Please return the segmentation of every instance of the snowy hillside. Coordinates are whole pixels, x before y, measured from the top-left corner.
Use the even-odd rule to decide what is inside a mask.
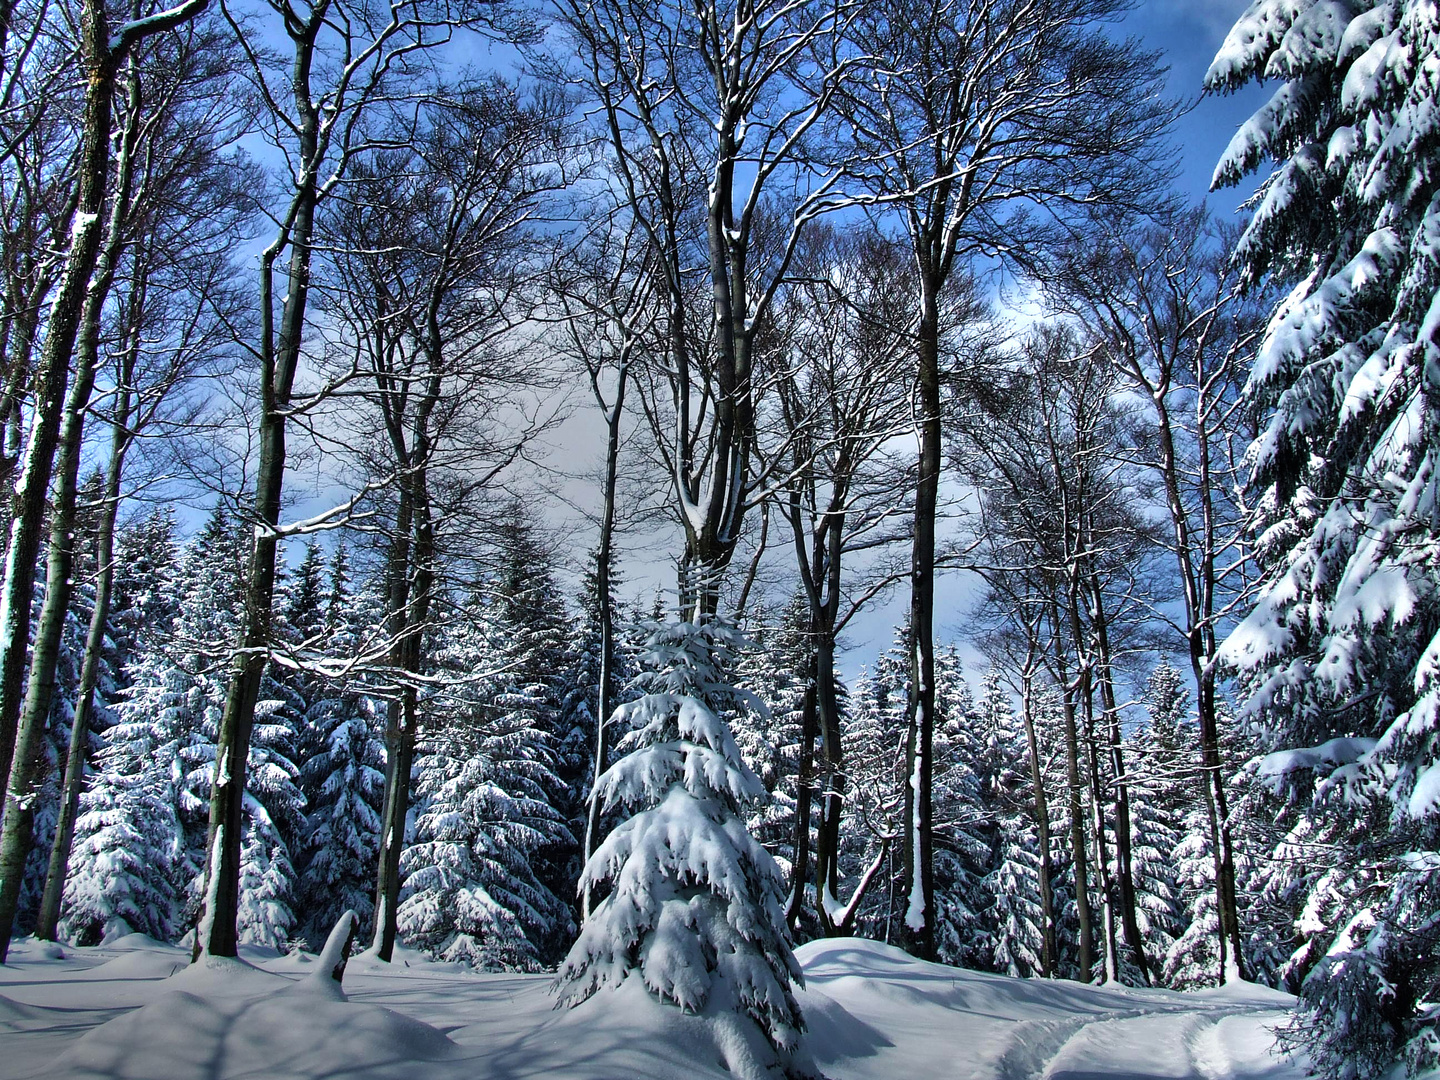
[[[401,1077],[411,1080],[679,1078],[725,1076],[713,1040],[716,1027],[658,1005],[644,993],[603,995],[572,1011],[555,1012],[546,975],[480,975],[408,954],[392,967],[361,958],[352,961],[341,994],[308,955],[250,954],[250,964],[191,968],[183,951],[135,936],[109,947],[69,950],[58,960],[29,940],[20,942],[0,976],[0,1077],[13,1080],[42,1076],[163,1080],[280,1077],[296,1080]],[[799,950],[808,986],[800,995],[816,1060],[831,1080],[946,1077],[961,1080],[1081,1079],[1091,1077],[1299,1080],[1301,1066],[1269,1057],[1269,1025],[1281,1018],[1291,999],[1260,988],[1189,994],[1090,987],[1070,982],[1010,979],[919,962],[888,946],[859,939],[810,943]]]

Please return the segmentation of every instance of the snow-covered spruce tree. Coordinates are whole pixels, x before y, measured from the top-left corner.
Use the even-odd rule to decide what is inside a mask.
[[[997,843],[995,808],[989,799],[985,737],[958,651],[952,645],[939,649],[935,657],[935,705],[937,714],[934,737],[933,801],[935,833],[934,855],[936,912],[933,920],[936,956],[941,962],[987,971],[992,965],[996,942],[981,915],[987,901],[983,883],[992,866]]]
[[[353,688],[317,679],[310,692],[302,730],[299,780],[306,807],[304,838],[298,862],[298,897],[301,934],[317,950],[345,910],[354,910],[360,918],[359,938],[367,940],[371,932],[384,784],[385,750],[382,735],[383,721],[376,702]],[[369,594],[354,595],[350,589],[347,548],[339,544],[330,560],[322,628],[324,653],[335,660],[353,657],[361,647],[362,637],[379,621],[381,605]]]
[[[776,858],[788,876],[791,872],[804,710],[811,663],[803,620],[808,620],[808,607],[802,607],[803,598],[797,596],[778,613],[761,604],[753,608],[746,635],[749,643],[737,660],[734,679],[766,707],[738,709],[726,718],[745,762],[759,777],[769,798],[747,811],[746,827]],[[812,811],[819,812],[818,798],[812,802]]]
[[[114,707],[115,724],[105,733],[101,767],[82,799],[67,893],[66,935],[86,939],[124,930],[125,910],[144,911],[147,925],[128,928],[169,937],[190,927],[200,900],[209,790],[213,778],[216,726],[224,699],[223,673],[219,668],[237,624],[239,543],[227,513],[218,507],[181,556],[165,589],[173,590],[175,616],[164,634],[140,634],[141,647],[123,672],[129,684]],[[245,804],[244,877],[256,887],[242,896],[242,939],[253,944],[283,946],[292,925],[290,852],[282,832],[296,828],[302,801],[289,755],[290,726],[270,722],[280,703],[273,697],[259,705],[249,767],[251,781]],[[168,894],[175,906],[170,912],[133,904],[130,896],[142,893],[151,898]],[[119,851],[138,838],[145,842],[140,851]],[[154,879],[157,871],[166,877],[163,889]],[[125,867],[134,868],[139,876],[128,880]]]
[[[1044,918],[1040,881],[1042,871],[1034,806],[1035,794],[1029,768],[1025,735],[999,671],[992,666],[986,673],[976,710],[981,743],[977,770],[983,802],[994,816],[995,846],[989,871],[981,883],[982,908],[980,920],[991,943],[990,969],[1015,976],[1032,976],[1043,972]]]
[[[422,740],[417,757],[414,813],[415,839],[401,855],[403,882],[397,917],[399,933],[407,943],[442,958],[490,970],[538,970],[556,938],[567,938],[573,926],[571,909],[540,876],[549,855],[574,841],[552,799],[557,786],[544,686],[521,681],[524,643],[501,605],[478,595],[439,636],[432,650],[435,666],[455,676],[453,691],[423,701]]]
[[[501,693],[522,694],[509,707],[497,702],[493,710],[515,712],[543,743],[550,760],[545,775],[538,778],[546,801],[567,821],[579,815],[582,805],[581,792],[594,774],[584,772],[584,763],[561,753],[565,746],[562,709],[571,620],[555,575],[555,557],[534,520],[533,513],[517,497],[511,504],[495,536],[501,562],[491,586],[494,594],[492,640],[501,646],[510,685]],[[581,842],[571,830],[563,828],[551,835],[549,843],[531,854],[538,878],[554,896],[574,896]],[[556,961],[569,944],[572,927],[567,919],[554,922],[549,940],[542,942],[542,957],[547,964]],[[492,666],[503,666],[498,654],[492,654]]]
[[[848,712],[843,718],[843,734],[850,770],[850,800],[842,825],[839,862],[842,880],[854,881],[867,871],[877,856],[885,855],[879,882],[864,895],[856,922],[857,934],[889,943],[898,940],[897,918],[904,908],[897,891],[904,888],[898,876],[900,863],[893,841],[899,834],[906,774],[904,764],[908,666],[908,651],[902,638],[877,658],[873,672],[862,669],[854,683]]]
[[[1198,731],[1190,718],[1189,697],[1179,670],[1163,659],[1149,675],[1142,700],[1149,721],[1126,738],[1131,770],[1132,865],[1136,883],[1138,916],[1148,946],[1162,958],[1161,975],[1170,949],[1186,926],[1175,853],[1185,839],[1185,816],[1199,805],[1200,795],[1192,761]],[[1203,979],[1203,971],[1194,960],[1186,960],[1186,980]],[[1197,817],[1191,824],[1205,826],[1205,819]],[[1210,858],[1208,842],[1200,849]],[[1202,879],[1209,883],[1212,873]]]
[[[718,1041],[731,1071],[745,1077],[815,1075],[802,1048],[803,1020],[790,986],[803,978],[789,942],[784,918],[785,880],[774,859],[746,832],[744,810],[764,797],[764,787],[745,763],[720,713],[744,702],[728,675],[743,642],[725,619],[713,616],[702,623],[652,624],[637,681],[644,695],[617,710],[617,720],[632,728],[618,747],[624,756],[600,778],[599,791],[606,805],[634,811],[597,849],[582,877],[609,890],[587,920],[556,978],[560,1003],[573,1005],[635,979],[653,996],[709,1018],[723,1031]]]
[[[1253,452],[1263,590],[1254,611],[1230,637],[1220,657],[1239,673],[1246,694],[1245,715],[1262,726],[1270,748],[1292,756],[1270,762],[1271,775],[1329,760],[1315,791],[1314,816],[1353,822],[1342,834],[1352,886],[1335,891],[1345,901],[1323,906],[1326,942],[1305,978],[1291,1043],[1305,1046],[1318,1072],[1331,1077],[1377,1077],[1403,1056],[1417,1069],[1440,1059],[1436,1012],[1416,1003],[1440,1001],[1440,769],[1436,763],[1440,718],[1440,393],[1440,125],[1440,18],[1430,0],[1352,0],[1344,4],[1256,0],[1234,27],[1206,77],[1211,89],[1232,89],[1252,79],[1278,79],[1276,94],[1239,132],[1216,170],[1216,184],[1234,183],[1268,157],[1276,161],[1236,252],[1252,280],[1268,274],[1298,281],[1265,333],[1248,389],[1264,423]],[[1356,754],[1296,753],[1351,736],[1371,740]]]

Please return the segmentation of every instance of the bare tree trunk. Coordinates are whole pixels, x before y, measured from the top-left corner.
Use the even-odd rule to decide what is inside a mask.
[[[1040,885],[1043,925],[1042,977],[1049,978],[1054,976],[1058,952],[1053,891],[1053,864],[1051,856],[1048,803],[1034,719],[1033,686],[1032,672],[1028,660],[1022,686],[1022,715],[1026,734],[1028,754],[1035,797],[1034,809],[1041,866]]]
[[[1079,981],[1091,982],[1094,953],[1094,936],[1089,898],[1088,846],[1086,841],[1082,797],[1083,782],[1080,771],[1079,747],[1074,689],[1068,679],[1063,653],[1063,640],[1059,631],[1059,610],[1055,614],[1055,644],[1065,730],[1070,827],[1079,935]]]
[[[1092,573],[1090,581],[1092,619],[1095,625],[1099,682],[1102,706],[1105,713],[1110,756],[1115,785],[1116,862],[1123,932],[1138,970],[1148,986],[1154,981],[1138,922],[1137,901],[1133,870],[1131,826],[1128,777],[1125,766],[1118,708],[1114,687],[1108,624],[1098,577]]]
[[[906,748],[907,776],[905,790],[902,871],[907,897],[902,926],[902,944],[912,954],[925,959],[934,958],[933,793],[933,735],[935,719],[933,628],[936,524],[942,446],[939,353],[938,281],[932,277],[922,282],[922,307],[917,346],[917,435],[919,446],[919,473],[916,494],[911,564],[910,669]]]
[[[252,506],[253,542],[245,576],[244,621],[217,735],[216,761],[209,816],[205,894],[194,954],[234,957],[238,946],[239,881],[247,767],[257,699],[268,656],[278,545],[277,532],[286,462],[286,423],[301,347],[309,289],[315,211],[318,199],[319,117],[308,87],[315,40],[326,12],[325,5],[316,8],[303,28],[295,29],[295,104],[299,116],[296,188],[291,220],[262,256],[260,274],[261,361],[260,366],[261,411],[254,500]],[[277,339],[274,335],[273,295],[274,262],[286,245],[290,248],[286,292]]]
[[[109,21],[101,0],[87,0],[81,11],[82,48],[87,78],[78,181],[79,192],[65,264],[47,322],[44,343],[35,373],[35,404],[21,472],[14,490],[10,532],[0,604],[0,777],[11,778],[29,647],[34,579],[70,366],[89,283],[100,255],[109,165],[113,99],[118,61],[111,51]],[[0,852],[0,894],[18,890],[22,866],[12,866]],[[4,961],[11,929],[0,898],[0,962]],[[15,810],[24,813],[24,800],[10,797],[7,786],[5,817]]]
[[[619,368],[616,398],[607,415],[607,444],[604,500],[596,564],[598,613],[600,634],[599,685],[597,691],[595,758],[588,804],[583,856],[587,862],[599,845],[602,808],[598,796],[598,785],[611,751],[609,725],[614,706],[611,690],[614,648],[611,586],[612,570],[612,544],[615,516],[620,432],[627,378],[627,369],[623,362]],[[592,910],[592,891],[587,883],[582,895],[582,917],[588,919]]]
[[[815,782],[814,746],[818,731],[818,708],[816,691],[814,658],[812,653],[808,674],[809,680],[803,697],[800,760],[798,766],[795,815],[792,846],[791,892],[786,911],[786,922],[792,933],[795,931],[805,900],[805,892],[810,870],[810,832]]]
[[[418,731],[418,696],[414,684],[402,686],[399,698],[391,701],[386,726],[387,764],[385,805],[382,816],[374,947],[380,960],[391,961],[398,927],[398,901],[401,883],[399,864],[404,845],[409,806],[410,784]],[[397,550],[391,556],[402,561],[392,570],[391,601],[392,626],[400,627],[396,648],[400,670],[405,673],[418,673],[422,665],[421,636],[428,617],[433,587],[434,535],[423,469],[416,474],[402,503],[411,507],[399,517],[406,519],[403,533],[397,520]]]
[[[115,267],[123,247],[124,225],[129,209],[134,170],[134,157],[140,131],[141,92],[138,76],[131,78],[125,127],[122,133],[104,247],[99,253],[83,302],[75,349],[75,370],[59,428],[54,493],[48,544],[45,596],[34,638],[9,787],[11,808],[0,831],[0,867],[24,867],[33,844],[33,812],[39,792],[46,778],[45,736],[55,689],[57,664],[71,597],[75,545],[74,526],[85,421],[99,364],[100,319],[114,280]],[[20,882],[6,874],[0,892],[0,956],[8,945],[8,929],[13,923]],[[82,763],[85,742],[79,742]]]
[[[826,936],[848,935],[853,927],[853,917],[849,923],[836,922],[831,908],[839,904],[839,860],[840,828],[847,784],[838,702],[835,691],[835,633],[832,620],[829,628],[817,635],[815,646],[817,676],[816,687],[823,767],[820,782],[822,805],[816,852],[817,907]],[[838,572],[832,576],[830,596],[838,599]],[[853,896],[847,907],[852,916],[859,911]],[[832,532],[838,549],[839,527]]]
[[[1157,433],[1160,441],[1160,468],[1175,536],[1175,551],[1186,599],[1188,656],[1196,686],[1202,780],[1213,851],[1217,907],[1220,922],[1217,945],[1220,981],[1245,977],[1235,881],[1235,867],[1219,741],[1213,661],[1216,647],[1213,619],[1215,523],[1210,491],[1210,452],[1204,424],[1205,399],[1200,400],[1199,467],[1198,485],[1202,502],[1201,566],[1197,569],[1193,560],[1194,539],[1180,485],[1180,472],[1170,412],[1163,392],[1151,396],[1158,413]]]
[[[124,456],[130,442],[127,431],[130,395],[124,387],[118,394],[113,426],[111,454],[105,478],[102,509],[96,541],[97,577],[95,599],[85,645],[65,769],[61,801],[35,934],[36,938],[56,941],[62,902],[84,777],[85,758],[92,722],[96,687],[107,628],[114,581],[113,545]]]

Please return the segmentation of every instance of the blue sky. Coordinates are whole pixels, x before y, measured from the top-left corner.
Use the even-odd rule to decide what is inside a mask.
[[[1180,120],[1174,137],[1181,154],[1180,186],[1197,201],[1205,197],[1214,166],[1236,130],[1273,91],[1253,86],[1231,96],[1201,95],[1204,73],[1237,17],[1249,6],[1249,0],[1139,0],[1122,28],[1142,40],[1147,47],[1162,53],[1170,69],[1170,93],[1195,104],[1195,108]],[[1231,188],[1208,196],[1214,210],[1223,215],[1232,212],[1245,195]]]

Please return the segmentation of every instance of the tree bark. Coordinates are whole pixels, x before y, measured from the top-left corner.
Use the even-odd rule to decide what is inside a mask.
[[[1053,864],[1050,846],[1049,817],[1048,805],[1033,712],[1033,684],[1032,673],[1027,666],[1022,687],[1022,713],[1033,787],[1035,795],[1034,809],[1041,865],[1040,884],[1043,925],[1042,977],[1049,978],[1054,976],[1058,953],[1053,892]]]
[[[1118,707],[1114,687],[1108,623],[1098,576],[1092,572],[1090,580],[1091,608],[1097,647],[1098,679],[1102,706],[1105,714],[1111,765],[1114,776],[1117,880],[1124,936],[1138,970],[1147,985],[1153,984],[1154,979],[1138,923],[1137,901],[1133,870],[1129,785],[1125,765]]]
[[[934,676],[934,590],[937,505],[942,446],[939,353],[938,277],[923,274],[917,349],[917,429],[919,468],[915,505],[911,561],[910,668],[906,748],[907,773],[904,808],[905,833],[902,845],[902,875],[906,892],[905,912],[902,921],[902,943],[906,950],[923,959],[934,959],[933,788]]]
[[[85,761],[94,708],[94,698],[107,629],[114,579],[113,545],[124,456],[130,442],[127,430],[130,394],[123,388],[118,395],[113,427],[111,454],[105,479],[102,510],[96,540],[97,578],[95,600],[86,640],[64,774],[60,807],[35,934],[36,938],[57,941],[58,927],[84,776]]]
[[[628,371],[623,361],[618,370],[616,397],[607,415],[607,448],[600,539],[596,562],[598,615],[600,634],[600,657],[596,723],[595,757],[588,803],[583,856],[587,863],[599,845],[602,809],[598,795],[599,780],[606,768],[611,747],[609,725],[614,706],[611,690],[613,674],[613,616],[611,590],[612,566],[612,543],[615,517],[620,433]],[[592,891],[588,883],[582,895],[582,918],[589,918],[592,908]]]
[[[814,660],[812,655],[809,673],[810,678],[803,697],[801,744],[796,793],[796,807],[792,846],[791,892],[786,911],[786,922],[793,935],[804,907],[806,886],[809,879],[810,857],[810,834],[815,782],[814,748],[818,730],[818,714]]]

